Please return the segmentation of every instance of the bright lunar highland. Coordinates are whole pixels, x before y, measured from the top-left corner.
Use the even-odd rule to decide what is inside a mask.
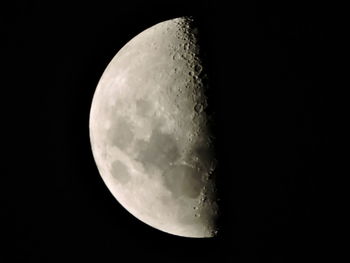
[[[94,95],[90,113],[90,137],[93,154],[100,174],[108,188],[121,205],[137,218],[147,224],[162,231],[176,235],[188,237],[211,237],[217,234],[216,222],[218,210],[214,175],[216,166],[213,137],[210,128],[210,117],[206,112],[207,102],[206,91],[208,87],[206,83],[206,72],[201,55],[198,30],[191,18],[182,17],[163,22],[149,28],[130,40],[116,55],[108,65],[99,82]]]

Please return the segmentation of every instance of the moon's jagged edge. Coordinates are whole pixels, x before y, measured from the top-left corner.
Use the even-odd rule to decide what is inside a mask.
[[[200,56],[197,33],[191,18],[182,17],[160,23],[142,32],[127,43],[116,55],[108,65],[99,82],[94,95],[90,113],[90,138],[93,154],[100,174],[108,188],[121,205],[137,218],[150,226],[171,234],[188,237],[211,237],[217,234],[216,218],[218,210],[215,192],[215,182],[212,177],[216,164],[206,111],[207,101],[205,93],[206,85],[202,82],[206,75]]]

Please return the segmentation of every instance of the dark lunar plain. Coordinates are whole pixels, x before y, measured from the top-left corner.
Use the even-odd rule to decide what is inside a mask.
[[[1,98],[4,138],[1,146],[6,155],[2,169],[10,183],[3,185],[1,217],[6,221],[1,225],[11,233],[2,236],[6,245],[1,247],[0,261],[47,262],[160,262],[168,263],[199,262],[314,262],[328,254],[324,214],[326,205],[325,188],[321,186],[330,169],[326,155],[328,146],[330,121],[328,91],[331,81],[328,71],[330,55],[327,51],[329,42],[327,7],[300,1],[252,1],[246,4],[232,4],[228,1],[115,1],[54,2],[50,1],[13,1],[1,4],[1,47],[3,70]],[[217,137],[218,171],[221,214],[219,235],[211,239],[191,239],[165,234],[142,223],[121,207],[104,184],[97,170],[90,147],[88,123],[92,96],[104,69],[119,49],[138,33],[159,22],[184,15],[193,15],[199,19],[206,45],[210,84],[209,110],[216,113],[214,132]]]

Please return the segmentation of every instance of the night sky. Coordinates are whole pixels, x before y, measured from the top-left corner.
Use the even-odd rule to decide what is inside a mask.
[[[324,246],[323,216],[324,192],[320,185],[329,168],[325,155],[327,151],[330,116],[327,92],[330,82],[327,66],[329,62],[327,8],[321,5],[306,5],[304,1],[260,1],[243,4],[232,4],[228,1],[85,1],[78,4],[49,1],[13,1],[9,4],[1,4],[2,62],[5,66],[1,92],[2,115],[5,121],[3,142],[5,178],[10,182],[3,185],[2,217],[10,222],[2,224],[11,232],[0,256],[17,260],[43,262],[65,262],[71,260],[78,262],[180,262],[299,262],[300,258],[313,260],[327,252]],[[220,236],[212,239],[191,239],[169,235],[148,226],[135,218],[118,203],[104,184],[97,170],[90,147],[88,124],[90,107],[95,88],[106,66],[120,48],[141,31],[159,22],[184,15],[191,15],[200,20],[206,45],[210,84],[209,107],[216,114],[215,127],[219,165],[219,189],[222,212]]]

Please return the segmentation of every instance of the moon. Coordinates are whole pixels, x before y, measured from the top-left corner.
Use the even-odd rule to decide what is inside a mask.
[[[145,30],[129,41],[114,57],[105,70],[98,84],[92,101],[89,124],[91,145],[94,158],[100,174],[107,187],[120,204],[139,220],[154,228],[177,236],[200,238],[215,236],[218,232],[217,223],[218,208],[215,181],[215,169],[217,165],[214,148],[214,139],[211,129],[210,116],[207,112],[208,99],[206,93],[208,86],[206,81],[207,75],[201,55],[201,48],[199,40],[200,33],[192,18],[181,17],[157,24]]]

